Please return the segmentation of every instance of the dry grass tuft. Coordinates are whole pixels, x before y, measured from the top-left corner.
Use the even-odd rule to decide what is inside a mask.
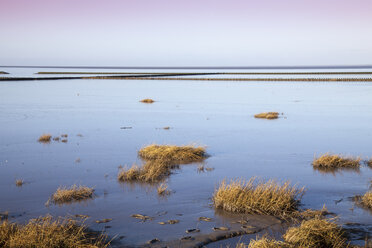
[[[228,211],[241,213],[254,214],[260,214],[277,216],[285,218],[293,215],[297,212],[300,198],[301,198],[304,192],[304,188],[299,189],[295,186],[291,186],[288,181],[281,185],[272,180],[265,182],[260,181],[256,183],[256,178],[252,177],[249,181],[239,180],[232,180],[227,184],[225,180],[220,184],[218,189],[214,192],[213,198],[214,206]]]
[[[83,222],[70,219],[65,219],[59,218],[55,220],[50,216],[46,216],[30,220],[26,225],[21,225],[5,221],[0,224],[0,247],[9,248],[47,248],[51,247],[68,248],[103,248],[109,246],[109,242],[106,241],[107,237],[105,235],[89,231]]]
[[[204,147],[197,147],[190,145],[185,146],[165,145],[158,145],[154,144],[145,147],[139,150],[138,154],[142,159],[147,160],[157,160],[168,161],[172,163],[182,164],[196,162],[204,160],[207,156],[206,152]]]
[[[360,163],[361,159],[359,157],[355,158],[351,157],[344,157],[340,155],[326,153],[317,158],[315,158],[312,164],[314,168],[321,170],[327,171],[328,170],[332,171],[333,170],[342,168],[351,169],[359,169],[360,167]]]
[[[341,227],[340,227],[332,220],[323,219],[319,217],[315,217],[314,219],[303,221],[300,226],[296,227],[292,227],[287,230],[283,237],[286,242],[297,247],[309,248],[316,247],[328,247],[337,248],[346,247],[346,241],[345,234]]]
[[[372,209],[372,191],[369,191],[365,193],[361,198],[361,204],[365,207],[370,208],[368,209]]]
[[[21,179],[17,179],[15,182],[15,183],[17,187],[21,187],[24,183],[25,182]]]
[[[262,112],[264,113],[260,113],[253,116],[256,118],[271,119],[275,119],[279,118],[279,113],[277,112]]]
[[[139,102],[146,103],[152,103],[156,102],[152,99],[146,98],[147,99],[143,99]]]
[[[157,191],[158,195],[162,196],[169,195],[171,193],[169,189],[168,191],[168,186],[164,183],[162,183],[158,186]]]
[[[141,158],[146,161],[142,167],[135,165],[128,169],[126,168],[120,170],[118,176],[118,181],[135,181],[135,180],[147,182],[156,182],[160,181],[165,177],[170,175],[173,169],[178,168],[178,164],[183,164],[195,162],[204,160],[207,156],[205,149],[201,147],[187,146],[156,145],[150,145],[141,149],[138,153]]]
[[[235,247],[240,248],[290,248],[290,246],[284,242],[275,240],[275,239],[270,238],[265,235],[259,239],[257,236],[255,240],[251,239],[250,242],[248,246],[243,243],[240,243]]]
[[[52,135],[48,134],[44,134],[40,136],[38,140],[38,142],[45,143],[49,143],[51,141]]]
[[[372,158],[367,161],[367,165],[372,168]]]
[[[142,173],[142,169],[138,166],[136,165],[132,165],[132,167],[128,169],[124,168],[120,168],[120,170],[118,174],[118,180],[121,181],[128,181],[139,180]]]
[[[307,209],[304,211],[298,212],[298,217],[302,220],[307,220],[312,219],[318,217],[318,218],[322,218],[328,215],[333,214],[329,212],[325,205],[324,205],[322,209],[321,210],[317,210]]]
[[[69,188],[65,187],[59,187],[56,192],[52,195],[52,198],[51,198],[54,203],[60,204],[83,200],[88,199],[93,197],[94,190],[95,189],[84,186],[80,186],[74,185]]]
[[[128,169],[124,168],[119,171],[118,178],[119,181],[136,181],[153,182],[157,182],[161,180],[166,176],[171,175],[171,170],[175,168],[176,166],[167,161],[159,160],[155,160],[151,161],[146,161],[143,167],[139,167],[138,165],[134,165]]]

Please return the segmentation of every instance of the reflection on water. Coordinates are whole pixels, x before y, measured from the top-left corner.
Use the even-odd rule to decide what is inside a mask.
[[[211,227],[228,225],[229,221],[216,212],[211,205],[211,196],[222,179],[239,178],[248,179],[254,176],[264,179],[289,180],[308,189],[302,200],[304,208],[321,209],[324,203],[330,211],[339,215],[341,223],[353,222],[370,227],[372,220],[370,212],[357,206],[348,198],[368,191],[372,170],[363,165],[358,171],[339,171],[332,173],[323,173],[313,170],[311,163],[315,154],[330,152],[365,157],[371,157],[372,138],[372,84],[360,82],[348,83],[326,82],[301,83],[223,82],[165,81],[78,80],[72,81],[51,81],[1,82],[0,90],[0,213],[7,211],[14,221],[23,221],[48,213],[55,215],[80,214],[92,216],[87,221],[95,231],[103,229],[95,220],[112,219],[107,234],[123,236],[122,242],[129,245],[141,244],[156,237],[162,240],[172,240],[184,236],[187,229],[198,228],[202,234],[211,232]],[[172,192],[165,200],[157,196],[156,185],[136,183],[119,183],[117,177],[119,165],[141,164],[136,152],[142,147],[153,143],[184,145],[192,144],[205,145],[210,156],[206,161],[205,168],[215,168],[204,173],[198,171],[200,164],[182,165],[165,180]],[[95,188],[96,197],[89,202],[45,207],[45,203],[60,185],[80,184]],[[39,144],[37,140],[42,133],[50,133],[54,135],[68,134],[68,143],[52,141],[48,144]],[[253,114],[272,110],[285,113],[286,118],[270,121],[254,119]],[[141,222],[129,216],[133,214],[142,214],[154,217],[152,221]],[[146,105],[138,101],[147,97],[157,100],[156,104]],[[172,225],[159,225],[158,222],[177,219],[179,223]],[[214,218],[212,222],[199,224],[199,216]],[[15,179],[23,179],[27,184],[17,188]],[[31,69],[19,70],[19,74],[30,74]],[[1,69],[15,74],[16,69]],[[167,126],[173,127],[167,131],[158,128]],[[77,158],[81,158],[80,163],[74,163]],[[120,127],[133,127],[126,130]]]

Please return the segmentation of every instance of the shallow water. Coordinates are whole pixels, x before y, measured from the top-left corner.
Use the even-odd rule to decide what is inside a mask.
[[[121,241],[126,245],[139,245],[155,237],[164,240],[177,239],[185,234],[186,229],[198,227],[202,233],[210,233],[212,226],[229,225],[211,206],[211,197],[216,186],[222,179],[259,177],[265,179],[289,180],[308,189],[302,200],[304,208],[320,209],[325,204],[329,210],[339,215],[341,223],[356,222],[371,228],[372,219],[371,213],[354,205],[349,197],[367,192],[372,174],[372,170],[363,166],[359,172],[344,171],[327,174],[314,171],[311,165],[314,155],[329,152],[340,153],[367,158],[372,156],[372,84],[361,82],[321,82],[301,83],[177,81],[83,80],[0,82],[0,211],[9,211],[15,221],[22,221],[48,213],[53,215],[86,214],[92,217],[87,221],[95,231],[105,229],[111,235],[126,236]],[[155,186],[143,184],[122,184],[116,180],[119,165],[129,165],[142,162],[137,158],[137,152],[142,146],[153,143],[166,144],[196,144],[205,145],[210,156],[204,164],[215,169],[210,172],[198,173],[197,164],[183,165],[166,181],[173,193],[166,198],[158,198]],[[97,196],[92,200],[68,205],[46,207],[45,203],[53,192],[61,185],[69,186],[75,183],[95,187]],[[41,144],[36,141],[43,132],[55,135],[68,134],[68,143],[56,142]],[[264,111],[277,111],[284,114],[277,120],[254,119],[252,115]],[[146,214],[156,218],[152,221],[142,222],[129,216],[136,213]],[[161,226],[157,222],[178,218],[179,224]],[[200,216],[213,217],[214,223],[197,223]],[[143,104],[138,101],[144,98],[156,99],[155,104]],[[111,222],[104,224],[95,224],[95,219],[112,218]],[[27,182],[21,187],[16,187],[15,182],[19,177]],[[80,163],[74,162],[78,158],[82,159]],[[6,72],[10,68],[0,68]],[[162,130],[168,125],[170,130]],[[133,127],[126,130],[120,127]]]

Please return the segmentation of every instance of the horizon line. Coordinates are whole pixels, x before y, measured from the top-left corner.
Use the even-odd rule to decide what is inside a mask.
[[[18,65],[0,65],[0,67],[7,68],[50,68],[83,69],[367,69],[372,68],[372,65],[332,65],[326,66],[322,65],[300,66],[44,66],[38,65],[34,66]]]

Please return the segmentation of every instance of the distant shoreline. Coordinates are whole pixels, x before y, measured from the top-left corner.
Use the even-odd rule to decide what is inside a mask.
[[[202,69],[224,69],[228,70],[241,69],[259,69],[257,70],[266,69],[279,69],[277,70],[284,69],[371,69],[372,65],[342,65],[320,66],[315,65],[313,66],[35,66],[13,65],[0,65],[0,68],[59,68],[64,69],[62,68],[69,69],[167,69],[171,70],[176,69],[193,69],[197,70]]]

